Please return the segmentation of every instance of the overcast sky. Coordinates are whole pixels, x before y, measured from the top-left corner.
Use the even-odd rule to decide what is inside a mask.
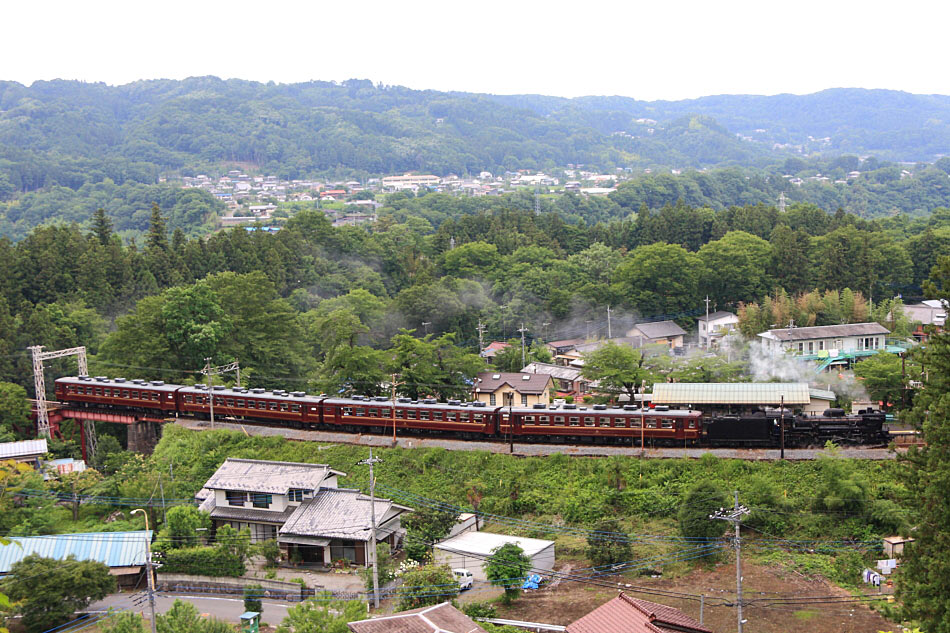
[[[603,1],[361,2],[263,0],[251,3],[203,0],[148,2],[35,2],[6,3],[2,14],[5,27],[0,41],[0,78],[29,84],[38,79],[66,78],[120,84],[142,79],[211,75],[280,82],[358,78],[418,88],[506,94],[535,93],[566,96],[621,95],[644,99],[678,99],[725,93],[807,93],[833,87],[889,88],[913,92],[950,94],[946,32],[950,2],[801,1]]]

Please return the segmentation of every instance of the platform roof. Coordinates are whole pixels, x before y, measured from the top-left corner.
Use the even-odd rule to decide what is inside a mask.
[[[804,405],[811,402],[808,383],[658,383],[654,385],[652,403],[660,405],[701,405],[705,404],[738,405],[778,405],[784,400],[785,405]]]

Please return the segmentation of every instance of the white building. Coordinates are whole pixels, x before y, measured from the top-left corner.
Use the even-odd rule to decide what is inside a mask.
[[[433,548],[434,563],[447,565],[453,569],[468,569],[476,580],[487,580],[484,567],[494,550],[508,543],[513,543],[521,547],[525,554],[531,561],[531,571],[543,575],[552,571],[555,563],[555,542],[546,540],[526,538],[483,532],[465,532],[435,544]]]
[[[848,352],[882,350],[886,348],[886,337],[891,333],[885,327],[877,323],[859,323],[855,324],[773,329],[763,332],[758,335],[765,350],[774,353],[790,353],[802,355],[811,355],[826,351],[835,356],[839,352]]]
[[[699,342],[704,343],[709,339],[710,344],[717,343],[719,339],[735,329],[738,325],[739,320],[736,314],[725,311],[717,311],[706,316],[702,316],[697,319],[698,323]]]

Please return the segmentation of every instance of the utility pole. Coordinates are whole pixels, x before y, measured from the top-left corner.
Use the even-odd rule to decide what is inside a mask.
[[[391,376],[391,403],[392,407],[391,412],[391,416],[393,431],[393,436],[392,441],[394,447],[396,444],[396,387],[405,383],[401,382],[396,383],[397,374],[394,372]]]
[[[483,335],[485,327],[479,319],[477,328],[479,344],[479,354],[484,350]]]
[[[784,410],[784,394],[781,395],[780,414],[780,433],[781,437],[780,446],[780,459],[785,460],[785,433]]]
[[[521,327],[518,331],[521,335],[521,341],[522,363],[522,369],[525,365],[525,359],[526,361],[525,352],[525,335],[526,329],[522,321]]]
[[[747,507],[739,505],[738,496],[740,492],[734,491],[734,508],[730,509],[721,509],[709,516],[710,519],[723,520],[727,521],[733,524],[735,528],[734,546],[736,554],[737,614],[738,633],[742,633],[744,621],[742,615],[742,584],[741,561],[741,552],[740,529],[742,517],[750,512]]]
[[[374,600],[374,608],[379,609],[378,566],[377,548],[376,536],[375,493],[374,464],[383,462],[378,458],[374,458],[372,454],[372,450],[370,447],[370,457],[356,463],[359,465],[369,465],[371,513],[371,543],[373,592]]]
[[[150,534],[148,528],[148,514],[142,509],[133,509],[130,514],[142,513],[145,518],[146,548],[146,568],[148,588],[148,594],[150,610],[150,615],[151,633],[156,633],[155,596],[154,598],[155,588],[155,584],[154,573],[152,567],[152,556],[150,548]]]
[[[206,363],[205,369],[207,382],[209,409],[210,426],[212,430],[214,427],[214,405],[213,382],[213,376],[210,365],[211,359],[210,357],[205,357]]]
[[[710,326],[709,321],[709,306],[710,300],[707,294],[705,301],[706,313],[705,326],[705,330],[706,334],[705,339],[705,349],[708,350],[709,348],[709,344],[710,334],[709,330]]]
[[[612,339],[611,322],[611,308],[608,304],[607,309],[607,323],[608,335],[608,339]]]
[[[209,402],[209,413],[211,428],[214,429],[214,400],[212,376],[222,374],[231,371],[237,371],[236,386],[240,386],[240,370],[238,360],[225,365],[214,367],[210,367],[211,357],[205,357],[206,364],[204,368],[198,372],[207,376],[207,386]]]

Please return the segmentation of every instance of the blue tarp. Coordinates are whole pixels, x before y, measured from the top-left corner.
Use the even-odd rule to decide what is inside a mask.
[[[528,590],[529,589],[538,589],[540,584],[542,581],[542,577],[537,574],[532,574],[527,578],[522,587],[522,589]]]

